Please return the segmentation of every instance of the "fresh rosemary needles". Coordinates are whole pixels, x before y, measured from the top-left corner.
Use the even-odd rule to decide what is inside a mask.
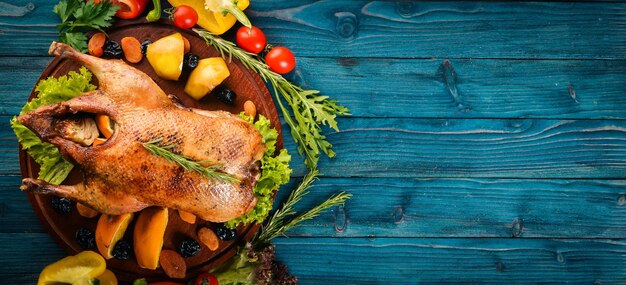
[[[144,148],[154,155],[162,157],[171,162],[177,163],[178,164],[188,171],[194,171],[201,174],[211,180],[226,183],[234,183],[239,181],[239,180],[227,173],[219,172],[218,169],[224,164],[213,164],[209,166],[205,166],[203,165],[211,162],[206,160],[200,161],[195,161],[190,158],[183,155],[177,154],[171,151],[177,145],[173,144],[162,146],[159,144],[164,140],[161,138],[149,142],[143,143]]]

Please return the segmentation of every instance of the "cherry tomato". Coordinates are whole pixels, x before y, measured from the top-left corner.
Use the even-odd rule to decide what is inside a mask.
[[[196,277],[196,278],[193,284],[196,285],[219,285],[219,283],[217,279],[214,275],[207,273],[203,273]]]
[[[251,53],[257,54],[264,50],[267,43],[266,38],[263,32],[258,28],[254,26],[250,29],[244,26],[238,29],[236,37],[237,44],[243,49]]]
[[[278,46],[280,47],[275,47],[270,50],[264,59],[271,70],[280,74],[285,74],[289,72],[294,69],[296,63],[294,54],[287,48]]]
[[[171,19],[175,26],[183,29],[187,29],[191,28],[196,25],[198,19],[198,15],[196,11],[192,7],[185,5],[181,5],[177,7],[173,13],[172,12]]]

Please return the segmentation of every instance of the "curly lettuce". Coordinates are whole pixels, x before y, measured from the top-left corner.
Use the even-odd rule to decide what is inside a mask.
[[[275,129],[271,127],[271,122],[265,117],[259,114],[259,119],[253,124],[260,133],[267,148],[261,161],[261,175],[255,186],[253,191],[258,200],[254,208],[243,216],[232,220],[225,223],[226,227],[233,228],[241,224],[253,223],[261,223],[267,216],[272,208],[274,192],[282,185],[288,182],[292,171],[289,165],[291,158],[286,149],[281,149],[276,156],[276,141],[278,137],[278,133]],[[252,124],[254,118],[241,113],[240,117]]]
[[[17,121],[17,117],[15,117],[9,122],[22,147],[40,166],[40,170],[38,178],[52,184],[60,184],[68,175],[74,166],[64,159],[57,148],[53,145],[42,141],[29,129]],[[45,105],[56,103],[68,100],[89,91],[95,90],[97,88],[91,83],[92,75],[85,67],[81,67],[79,72],[71,71],[66,75],[58,78],[50,77],[44,80],[40,81],[36,87],[38,93],[38,97],[25,104],[20,113],[20,115],[27,113]]]

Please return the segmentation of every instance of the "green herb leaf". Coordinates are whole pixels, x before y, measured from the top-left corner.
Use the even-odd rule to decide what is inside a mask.
[[[105,28],[110,27],[114,21],[113,16],[120,7],[111,3],[110,1],[101,1],[97,4],[92,0],[85,2],[81,0],[61,0],[58,4],[54,6],[53,11],[58,15],[61,20],[61,24],[57,25],[59,32],[59,40],[82,52],[87,52],[87,36],[83,33],[93,29],[102,31]]]
[[[60,184],[67,176],[74,166],[65,160],[54,145],[42,141],[30,130],[17,121],[15,116],[10,123],[22,147],[40,166],[39,178],[51,184]],[[70,71],[67,76],[62,76],[58,78],[50,77],[44,80],[40,81],[36,87],[38,93],[38,97],[25,104],[20,114],[27,113],[42,106],[68,100],[86,92],[94,90],[96,87],[90,83],[92,75],[85,67],[81,67],[80,72]]]
[[[165,146],[159,146],[163,139],[163,138],[144,143],[143,146],[151,153],[157,156],[163,157],[167,160],[178,164],[188,171],[194,171],[203,175],[213,181],[217,181],[227,183],[234,183],[240,181],[228,173],[220,172],[218,171],[219,167],[223,166],[223,164],[214,164],[205,167],[203,164],[210,163],[210,161],[194,161],[190,158],[170,151],[176,147],[174,144]]]
[[[261,175],[253,190],[254,194],[257,198],[257,203],[254,208],[241,217],[232,220],[225,223],[228,228],[236,228],[239,224],[254,223],[261,223],[268,215],[272,208],[274,192],[282,185],[288,182],[292,171],[289,165],[291,158],[286,149],[282,149],[276,156],[276,141],[278,137],[278,133],[275,129],[271,127],[271,123],[266,117],[259,115],[258,121],[254,123],[255,128],[259,131],[267,148],[261,161]],[[249,122],[253,122],[253,118],[241,113],[240,117]]]
[[[73,24],[76,26],[85,25],[91,28],[96,29],[100,29],[110,27],[112,24],[113,17],[120,6],[112,5],[111,1],[101,1],[95,4],[93,0],[89,0],[89,1],[81,5],[72,15],[76,18]]]
[[[222,57],[229,60],[233,57],[241,61],[244,66],[256,72],[267,82],[272,86],[277,97],[276,101],[284,117],[285,121],[290,127],[292,136],[298,144],[298,152],[304,156],[306,165],[311,169],[315,168],[320,155],[320,150],[330,157],[336,156],[332,146],[322,133],[321,125],[326,125],[338,131],[336,115],[350,115],[349,109],[338,104],[336,100],[329,100],[327,96],[321,96],[317,90],[305,90],[290,82],[279,74],[271,71],[267,65],[258,59],[258,57],[239,48],[233,43],[223,39],[205,30],[195,29],[193,30],[210,45],[217,49]],[[283,100],[290,107],[291,113],[284,104]]]
[[[88,51],[87,38],[87,37],[84,33],[80,32],[66,32],[60,36],[60,40],[65,43],[66,43],[71,46],[75,49],[79,51],[84,53]]]

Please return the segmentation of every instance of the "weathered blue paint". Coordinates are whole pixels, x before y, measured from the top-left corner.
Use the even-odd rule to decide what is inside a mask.
[[[298,209],[307,209],[338,190],[355,195],[344,207],[333,209],[289,232],[292,238],[276,240],[278,257],[289,266],[303,284],[534,283],[626,284],[626,66],[626,4],[611,0],[600,3],[423,2],[315,1],[305,0],[285,1],[253,0],[249,13],[254,24],[264,29],[270,42],[291,47],[297,55],[298,69],[287,77],[308,88],[319,89],[352,109],[353,117],[339,119],[340,133],[326,132],[336,149],[337,159],[321,158],[319,169],[324,175]],[[56,15],[50,12],[56,1],[30,0],[0,1],[0,143],[0,281],[9,284],[34,284],[41,268],[65,255],[40,226],[19,187],[20,181],[16,141],[7,123],[20,109],[44,67],[52,60],[45,53],[55,34]],[[292,141],[286,136],[286,146],[294,156],[294,179],[279,195],[277,204],[306,171]]]

